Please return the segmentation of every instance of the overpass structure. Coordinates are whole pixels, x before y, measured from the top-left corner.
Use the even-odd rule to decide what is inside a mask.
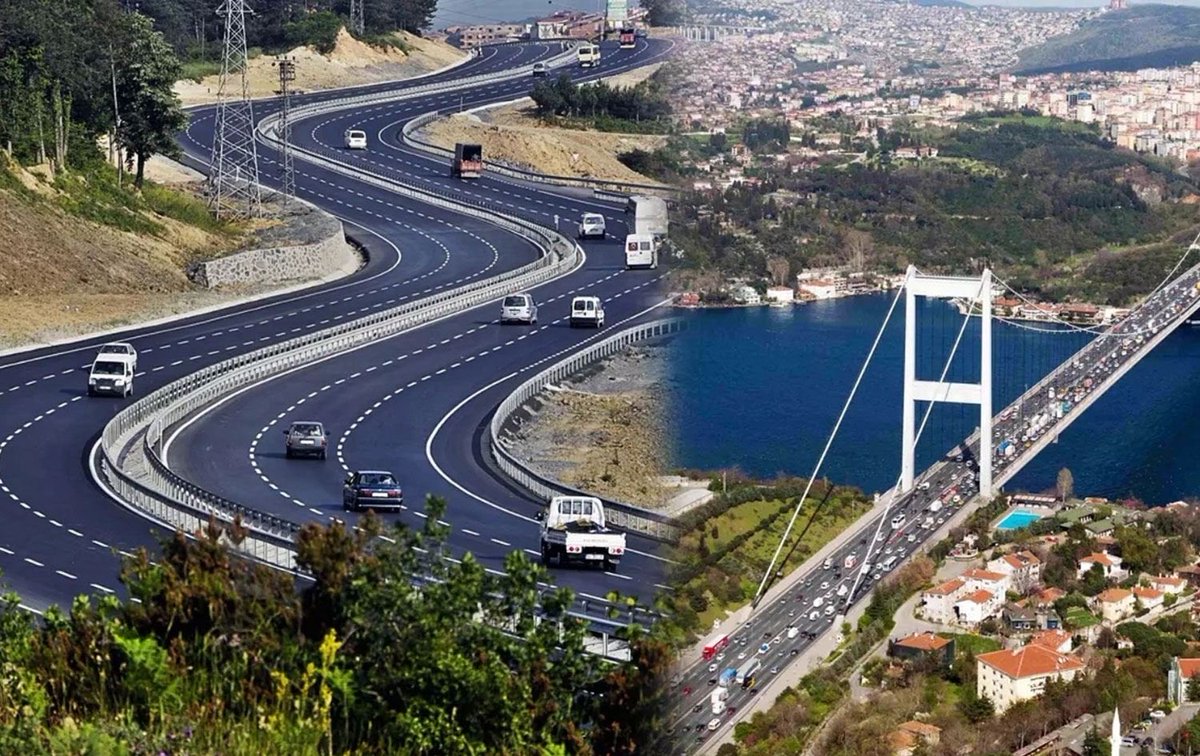
[[[935,544],[959,518],[991,498],[979,492],[989,462],[987,486],[998,490],[1050,444],[1130,370],[1200,308],[1200,263],[1184,269],[1183,264],[1200,246],[1193,241],[1165,281],[1117,324],[1106,327],[1070,327],[1095,337],[992,416],[990,409],[992,377],[991,343],[993,276],[989,270],[976,277],[926,276],[911,267],[859,375],[859,383],[900,301],[905,301],[904,409],[900,471],[895,486],[877,497],[875,507],[832,543],[791,574],[776,580],[776,563],[791,534],[786,532],[750,607],[715,634],[727,638],[726,648],[710,658],[701,658],[698,648],[683,661],[670,704],[670,723],[676,753],[712,753],[732,736],[733,726],[751,711],[767,707],[782,687],[792,664],[805,671],[820,666],[847,614],[911,557]],[[918,351],[913,336],[916,297],[956,297],[967,309],[940,374],[933,380],[917,380]],[[910,465],[934,404],[949,402],[981,406],[980,426],[960,444],[918,475]],[[946,380],[968,325],[981,317],[980,379],[973,386]],[[762,668],[745,688],[731,686],[724,713],[714,716],[707,698],[723,668],[739,668],[750,658],[762,658]],[[809,480],[815,480],[858,388],[857,382]],[[915,412],[918,400],[928,404],[919,422]],[[807,504],[804,496],[794,514]]]

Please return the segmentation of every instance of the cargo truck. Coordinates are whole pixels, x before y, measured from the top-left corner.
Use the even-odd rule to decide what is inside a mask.
[[[619,31],[619,46],[623,49],[630,49],[636,47],[636,32],[634,28],[624,28]]]
[[[479,178],[483,170],[482,146],[478,144],[456,143],[454,156],[451,168],[451,175],[460,178]]]
[[[594,564],[602,567],[607,571],[615,571],[626,548],[625,534],[609,529],[606,525],[603,505],[598,498],[582,496],[558,496],[551,498],[547,510],[538,513],[538,518],[541,522],[541,560],[544,565],[561,565],[565,563]]]
[[[730,687],[736,679],[737,671],[735,668],[730,667],[725,669],[721,674],[718,681],[719,686],[726,688]]]
[[[629,197],[626,207],[626,213],[633,215],[633,233],[640,235],[649,235],[661,238],[668,237],[668,210],[665,200],[657,197],[639,196]]]
[[[703,660],[709,660],[729,645],[729,638],[727,634],[723,633],[716,633],[706,641],[702,651]]]

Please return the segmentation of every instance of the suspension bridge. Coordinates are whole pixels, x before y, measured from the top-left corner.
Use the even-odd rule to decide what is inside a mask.
[[[1137,306],[1105,323],[1084,325],[1053,315],[988,269],[975,276],[930,275],[910,266],[891,303],[809,479],[749,607],[706,642],[706,648],[751,646],[738,654],[737,666],[750,654],[776,666],[751,673],[769,680],[841,624],[847,612],[939,529],[955,509],[968,509],[989,500],[1200,307],[1200,264],[1183,267],[1200,245],[1198,235],[1162,281]],[[896,317],[903,302],[903,395],[899,473],[892,488],[877,496],[871,515],[831,551],[822,566],[805,565],[789,576],[780,575],[781,557],[795,546],[791,535],[851,408]],[[672,708],[676,727],[700,711],[708,729],[692,743],[679,743],[680,751],[710,750],[721,742],[721,735],[748,711],[757,687],[737,692],[730,685],[729,706],[740,714],[714,718],[705,707],[687,709],[687,699],[720,666],[725,652],[704,652],[705,658],[680,677],[686,700]],[[1037,321],[996,314],[994,300],[1012,300],[1041,315]]]

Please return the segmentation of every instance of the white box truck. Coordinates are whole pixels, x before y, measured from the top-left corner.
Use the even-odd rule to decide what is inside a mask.
[[[668,210],[665,200],[657,197],[641,196],[634,196],[629,198],[626,208],[626,213],[633,216],[633,230],[635,234],[646,234],[663,238],[668,237]]]

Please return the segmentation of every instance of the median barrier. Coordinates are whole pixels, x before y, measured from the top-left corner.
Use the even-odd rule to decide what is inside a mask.
[[[513,417],[532,398],[540,393],[547,385],[579,372],[589,365],[622,351],[631,344],[650,339],[660,338],[677,333],[685,328],[685,321],[679,317],[654,321],[624,330],[562,360],[524,382],[499,404],[490,422],[490,450],[501,471],[522,487],[545,500],[557,495],[596,496],[538,473],[518,460],[505,447],[503,436]],[[607,521],[621,529],[634,531],[660,541],[671,542],[677,541],[681,531],[666,514],[598,496],[603,501]]]

